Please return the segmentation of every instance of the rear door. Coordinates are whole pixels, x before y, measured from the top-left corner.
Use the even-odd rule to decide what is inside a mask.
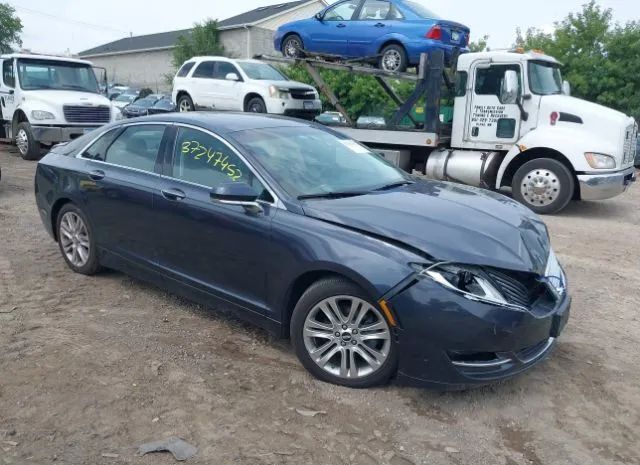
[[[133,124],[112,130],[102,136],[79,156],[85,161],[78,186],[84,194],[88,208],[88,214],[94,228],[98,246],[129,260],[149,266],[156,262],[155,249],[156,221],[152,210],[153,204],[153,194],[157,191],[160,178],[158,156],[166,142],[165,131],[168,125],[164,124]]]
[[[327,10],[322,21],[317,21],[313,26],[309,28],[308,33],[311,38],[311,44],[305,44],[305,48],[307,48],[311,51],[344,56],[348,56],[348,47],[349,37],[352,32],[351,28],[352,24],[352,20],[362,1],[363,0],[348,0],[340,2]]]
[[[384,36],[399,31],[399,21],[402,17],[399,11],[387,0],[365,0],[360,9],[357,11],[356,16],[349,26],[349,34],[348,55],[356,57],[372,56],[378,54],[377,45],[379,40]]]
[[[215,82],[213,81],[215,69],[215,61],[211,60],[207,60],[198,64],[192,74],[191,81],[191,87],[194,91],[192,96],[194,103],[197,107],[216,108],[215,101],[216,101]]]

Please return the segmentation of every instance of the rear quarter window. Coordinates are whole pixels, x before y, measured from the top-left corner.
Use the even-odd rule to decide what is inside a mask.
[[[177,77],[185,77],[193,67],[195,64],[195,62],[186,62],[180,69],[177,74]]]

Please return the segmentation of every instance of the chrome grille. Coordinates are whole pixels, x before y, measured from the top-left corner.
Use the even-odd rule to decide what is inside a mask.
[[[96,123],[102,124],[110,122],[110,106],[79,106],[65,105],[63,108],[64,115],[67,122],[72,123],[92,124]]]
[[[625,136],[623,150],[623,164],[625,165],[633,162],[636,154],[636,142],[638,134],[638,128],[637,124],[628,126],[625,132]]]

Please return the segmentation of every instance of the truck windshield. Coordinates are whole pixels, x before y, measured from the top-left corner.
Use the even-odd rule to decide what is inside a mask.
[[[24,90],[68,90],[95,93],[99,93],[98,84],[92,68],[86,64],[53,60],[31,59],[18,59],[18,74],[20,86]]]
[[[531,61],[529,64],[529,84],[531,92],[540,95],[545,95],[562,94],[562,78],[559,65],[550,62],[542,61]]]

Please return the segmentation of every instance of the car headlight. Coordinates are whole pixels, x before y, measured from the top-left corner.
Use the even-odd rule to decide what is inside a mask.
[[[501,293],[491,282],[485,275],[481,269],[469,266],[445,264],[437,264],[430,267],[426,267],[420,272],[420,276],[427,277],[444,287],[452,291],[457,293],[470,300],[476,301],[509,308],[518,311],[525,311],[528,309],[509,303]]]
[[[609,155],[599,153],[585,152],[585,157],[589,165],[594,169],[612,169],[616,168],[616,163],[615,158]]]
[[[289,90],[287,89],[283,89],[273,85],[272,84],[269,88],[269,93],[272,98],[287,99],[290,97]]]
[[[37,110],[33,110],[31,113],[32,118],[36,120],[40,120],[55,119],[55,117],[53,113],[46,111]]]
[[[551,250],[549,255],[545,272],[545,278],[550,285],[557,297],[561,297],[566,291],[567,287],[566,280],[566,276],[553,250]]]

